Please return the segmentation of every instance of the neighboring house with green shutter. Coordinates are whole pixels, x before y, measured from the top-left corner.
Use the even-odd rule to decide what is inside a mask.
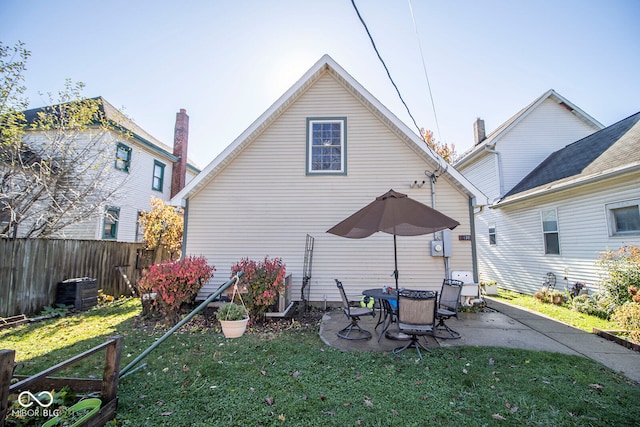
[[[68,225],[52,236],[57,238],[100,240],[112,240],[126,242],[141,241],[142,231],[138,225],[138,218],[142,210],[149,210],[151,196],[167,201],[199,173],[199,169],[187,159],[188,137],[188,117],[184,109],[178,112],[176,118],[176,137],[172,148],[153,137],[101,97],[93,99],[99,102],[102,114],[109,124],[107,132],[97,132],[95,127],[89,126],[73,138],[73,143],[82,148],[86,148],[94,152],[86,158],[96,157],[96,164],[103,164],[107,169],[103,194],[111,194],[101,204],[98,210],[84,220]],[[19,222],[8,209],[0,209],[0,226],[16,221],[5,237],[25,237],[33,221],[37,221],[41,213]],[[48,142],[43,129],[27,128],[23,140],[26,147],[41,147]],[[47,106],[23,112],[28,123],[34,123],[39,112],[46,112]],[[92,166],[85,164],[77,167],[86,168],[86,176],[90,175]]]
[[[553,273],[556,279],[556,289],[570,288],[576,282],[583,282],[594,292],[600,275],[596,263],[601,252],[628,244],[640,244],[640,122],[640,113],[605,128],[556,92],[549,91],[528,106],[462,156],[455,165],[464,175],[489,195],[490,205],[476,214],[478,261],[481,279],[498,281],[499,285],[530,294],[540,289],[547,273]]]

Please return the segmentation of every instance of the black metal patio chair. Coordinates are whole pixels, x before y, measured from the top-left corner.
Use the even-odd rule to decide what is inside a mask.
[[[427,343],[427,335],[433,335],[436,319],[437,292],[421,290],[407,290],[405,289],[398,292],[398,317],[397,319],[399,332],[403,333],[410,336],[410,340],[406,345],[395,348],[393,352],[396,356],[400,357],[400,353],[411,347],[415,348],[420,359],[422,359],[422,354],[420,350],[430,351],[425,344],[421,343],[419,337],[423,337]]]
[[[371,332],[361,328],[358,322],[361,316],[370,315],[375,317],[375,312],[373,308],[360,307],[352,306],[346,295],[343,285],[338,279],[334,279],[341,295],[343,311],[351,323],[337,333],[338,337],[350,340],[366,340],[371,339]]]
[[[438,338],[451,339],[456,339],[460,338],[460,334],[449,327],[449,326],[444,322],[452,317],[458,318],[458,311],[460,303],[460,298],[463,286],[463,281],[452,279],[444,279],[442,285],[436,314],[438,322],[436,326],[436,332],[435,336]],[[446,335],[439,334],[438,331],[446,331]]]

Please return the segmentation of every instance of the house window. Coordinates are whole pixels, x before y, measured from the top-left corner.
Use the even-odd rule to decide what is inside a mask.
[[[307,174],[346,174],[346,117],[344,118],[307,118]]]
[[[493,226],[489,228],[489,244],[492,245],[496,245],[496,229],[494,224]]]
[[[640,235],[640,199],[614,203],[606,205],[607,216],[610,236],[619,236]]]
[[[154,162],[152,182],[152,189],[158,191],[163,192],[163,186],[164,174],[165,164],[164,164],[156,160]]]
[[[116,207],[107,207],[105,210],[103,231],[102,239],[116,239],[117,235],[117,229],[119,220],[120,208]]]
[[[551,209],[542,211],[542,223],[544,242],[544,246],[545,254],[553,254],[557,255],[560,254],[557,214],[556,209]]]
[[[115,167],[116,169],[128,172],[130,167],[131,157],[131,148],[126,145],[122,143],[118,143],[117,145]]]

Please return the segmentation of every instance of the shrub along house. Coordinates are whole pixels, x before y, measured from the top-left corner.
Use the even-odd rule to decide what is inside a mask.
[[[209,294],[228,279],[231,265],[245,257],[258,260],[266,256],[282,258],[291,277],[291,295],[293,300],[300,300],[307,235],[314,239],[308,301],[339,301],[334,279],[340,278],[351,295],[358,295],[363,289],[393,284],[393,237],[387,234],[377,233],[365,239],[352,240],[325,233],[328,229],[390,189],[401,192],[461,222],[450,234],[448,261],[450,270],[474,270],[473,244],[471,240],[473,209],[486,203],[486,197],[455,170],[430,151],[422,140],[381,104],[331,58],[325,55],[293,86],[235,140],[171,201],[185,207],[184,255],[204,255],[217,269],[215,277],[200,294]],[[399,286],[438,290],[445,275],[445,256],[432,256],[431,241],[442,236],[398,237]],[[437,176],[432,186],[429,176]]]
[[[639,113],[603,129],[602,125],[551,89],[484,139],[482,129],[477,144],[456,163],[457,168],[489,196],[491,204],[476,216],[477,244],[481,280],[496,280],[500,286],[531,294],[541,289],[547,273],[552,273],[556,280],[555,289],[571,288],[575,282],[583,282],[594,292],[600,276],[595,260],[608,249],[616,250],[626,244],[640,244],[640,117]]]

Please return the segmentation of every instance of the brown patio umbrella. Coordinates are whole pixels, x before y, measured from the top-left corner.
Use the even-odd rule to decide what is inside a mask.
[[[398,291],[398,277],[396,236],[412,236],[433,233],[447,228],[452,229],[459,225],[459,222],[430,207],[408,197],[407,195],[391,190],[331,228],[326,232],[349,238],[365,238],[376,232],[380,231],[394,235],[394,273],[396,289]]]

